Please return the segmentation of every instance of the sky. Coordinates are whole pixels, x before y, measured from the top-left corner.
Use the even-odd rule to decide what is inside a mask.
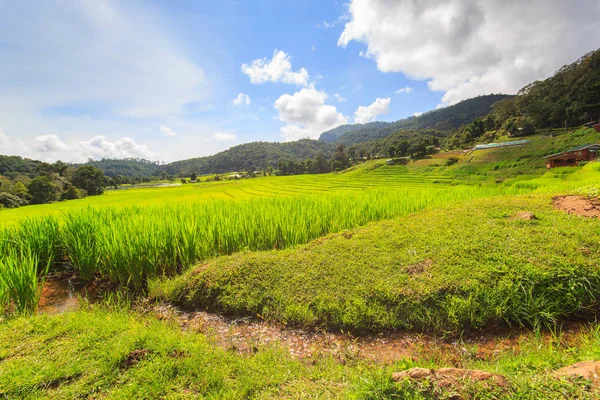
[[[318,137],[324,131],[346,124],[396,120],[488,93],[515,93],[527,83],[552,76],[557,69],[600,47],[600,2],[596,0],[356,0],[218,0],[0,0],[0,154],[18,155],[46,161],[82,162],[90,158],[141,158],[165,162],[209,155],[239,144],[255,141],[287,141]]]

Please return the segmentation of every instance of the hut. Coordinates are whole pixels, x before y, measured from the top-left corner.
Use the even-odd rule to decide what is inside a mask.
[[[567,151],[546,156],[546,165],[548,169],[564,166],[576,166],[583,161],[590,161],[598,157],[598,153],[600,150],[600,144],[590,144],[566,150]]]
[[[600,132],[600,123],[593,125],[593,128],[598,132]]]

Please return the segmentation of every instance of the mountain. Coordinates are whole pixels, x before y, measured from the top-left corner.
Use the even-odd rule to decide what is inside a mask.
[[[227,150],[211,156],[190,159],[171,163],[164,166],[165,171],[170,174],[187,175],[193,172],[197,174],[222,173],[234,171],[261,170],[269,166],[277,167],[279,160],[300,161],[309,158],[315,159],[317,155],[322,154],[327,158],[333,153],[335,145],[308,139],[298,141],[281,143],[277,142],[256,142],[235,146]]]
[[[575,62],[562,68],[556,72],[554,76],[542,81],[536,81],[524,87],[513,100],[518,114],[529,117],[536,126],[541,128],[552,127],[564,127],[565,123],[569,126],[576,126],[593,121],[597,121],[600,116],[600,49],[585,55]]]
[[[347,146],[385,137],[403,130],[408,130],[412,131],[426,129],[430,129],[445,132],[450,132],[459,129],[461,125],[470,122],[475,118],[487,115],[491,110],[491,106],[498,101],[514,96],[500,94],[492,94],[468,99],[451,106],[427,112],[419,116],[414,116],[394,122],[374,122],[365,124],[345,125],[323,133],[318,140],[328,143],[342,143]]]

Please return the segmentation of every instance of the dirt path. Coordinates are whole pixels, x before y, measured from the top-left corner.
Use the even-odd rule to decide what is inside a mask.
[[[288,349],[293,357],[303,359],[326,355],[330,355],[339,360],[343,361],[354,358],[362,358],[387,363],[409,358],[416,359],[425,355],[429,358],[436,354],[445,359],[458,362],[466,356],[482,360],[489,360],[514,347],[522,340],[524,335],[530,335],[529,331],[474,333],[468,335],[461,340],[436,338],[431,336],[404,332],[398,332],[357,337],[344,333],[294,329],[277,324],[249,319],[229,319],[222,316],[204,312],[185,312],[168,305],[155,305],[150,308],[150,313],[159,319],[176,322],[183,330],[191,330],[203,333],[218,346],[243,353],[251,353],[261,348],[276,345]]]
[[[553,203],[555,208],[566,211],[568,213],[588,217],[600,218],[600,203],[584,197],[578,196],[563,196],[561,197],[555,197]]]
[[[136,306],[139,311],[157,319],[175,323],[185,330],[203,333],[217,346],[244,354],[251,354],[262,348],[277,346],[287,349],[295,359],[309,359],[321,356],[331,356],[343,362],[355,358],[367,359],[387,363],[404,359],[439,358],[457,364],[466,357],[483,360],[492,360],[504,351],[512,349],[527,336],[531,336],[531,331],[507,331],[491,330],[487,332],[474,332],[464,335],[461,340],[436,338],[432,336],[413,333],[401,332],[356,337],[346,333],[312,330],[294,329],[278,324],[248,318],[230,319],[219,315],[206,312],[189,312],[180,310],[168,304],[150,304],[142,302]],[[91,301],[99,297],[98,292],[105,288],[106,282],[99,281],[84,286],[73,278],[63,277],[50,277],[44,286],[39,308],[39,313],[61,313],[75,310],[80,306],[82,301]]]

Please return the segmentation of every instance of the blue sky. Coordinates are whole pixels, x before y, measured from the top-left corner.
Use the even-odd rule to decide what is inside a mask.
[[[393,121],[481,94],[516,91],[526,83],[552,75],[555,70],[593,49],[600,41],[595,21],[600,13],[600,5],[594,0],[580,0],[569,6],[558,0],[522,2],[462,0],[412,2],[407,0],[290,1],[94,0],[48,0],[43,2],[0,0],[0,152],[47,160],[81,161],[93,157],[137,157],[167,161],[209,155],[237,144],[255,141],[281,141],[312,137],[341,124],[380,120]]]

